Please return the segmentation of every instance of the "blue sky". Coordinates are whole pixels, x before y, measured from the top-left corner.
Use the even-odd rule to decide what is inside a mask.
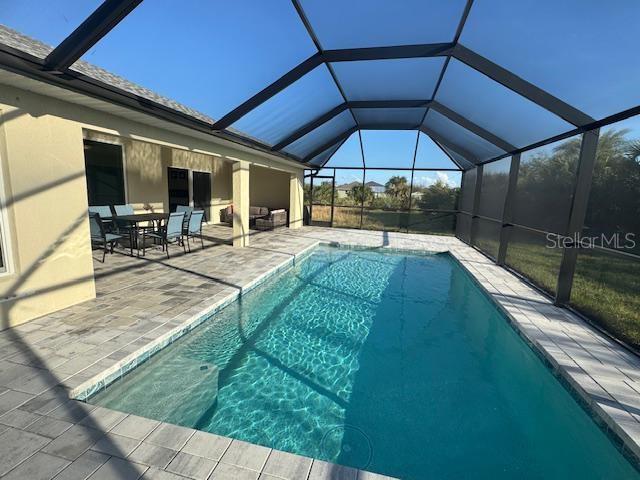
[[[231,2],[194,0],[146,0],[84,56],[86,60],[212,116],[217,119],[317,51],[289,0],[235,0]],[[461,38],[463,44],[597,118],[640,104],[640,64],[637,60],[637,20],[640,16],[640,2],[633,0],[540,2],[536,0],[482,0],[474,3]],[[387,2],[383,0],[353,0],[346,4],[339,0],[301,0],[327,49],[451,40],[464,0]],[[453,61],[436,99],[519,147],[565,130],[566,123],[472,70]],[[316,117],[342,100],[328,74],[320,70],[237,123],[249,133],[275,142],[300,121]],[[101,0],[0,0],[0,22],[55,46],[98,6]],[[379,165],[392,157],[403,165],[412,159],[416,132],[365,133],[368,164]],[[421,142],[416,166],[437,166],[442,152],[429,142]],[[640,122],[637,118],[624,123],[640,138]],[[390,82],[389,98],[403,93]],[[425,93],[433,79],[424,77]]]

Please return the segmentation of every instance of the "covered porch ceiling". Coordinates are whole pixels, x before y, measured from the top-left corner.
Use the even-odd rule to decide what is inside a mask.
[[[42,1],[42,12],[33,11],[39,2],[20,2],[0,13],[0,23],[43,41],[30,43],[18,33],[5,30],[0,37],[0,62],[6,68],[74,89],[85,89],[93,95],[103,95],[156,115],[175,116],[176,120],[212,134],[231,138],[320,169],[350,136],[362,130],[413,130],[431,139],[462,170],[594,128],[638,112],[640,65],[634,61],[634,20],[640,12],[640,5],[631,0],[615,6],[594,2],[505,2],[498,0],[409,0],[398,2],[363,0],[320,0],[237,1],[218,6],[192,0],[181,2],[115,0],[78,2],[62,0],[53,8]],[[137,83],[121,81],[111,71]],[[31,15],[51,16],[35,22]],[[60,14],[69,21],[56,26]]]

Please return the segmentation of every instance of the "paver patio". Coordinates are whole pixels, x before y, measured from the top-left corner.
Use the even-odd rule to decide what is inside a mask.
[[[150,479],[209,478],[312,479],[361,478],[374,479],[383,477],[210,434],[92,406],[68,397],[138,355],[156,341],[194,321],[215,306],[235,297],[261,277],[285,265],[319,242],[338,242],[347,245],[430,251],[450,251],[492,296],[519,329],[602,418],[609,429],[622,440],[628,453],[640,454],[640,361],[566,310],[554,307],[549,300],[517,277],[492,263],[488,258],[453,237],[447,237],[306,227],[298,231],[286,230],[253,234],[250,247],[236,250],[229,245],[231,229],[223,226],[210,226],[205,229],[205,248],[195,247],[191,254],[184,255],[174,246],[169,260],[158,250],[148,251],[146,258],[133,258],[117,253],[95,264],[97,298],[0,333],[0,474],[10,478],[87,478]]]

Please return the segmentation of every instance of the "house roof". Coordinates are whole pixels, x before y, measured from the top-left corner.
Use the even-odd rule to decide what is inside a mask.
[[[365,186],[374,187],[383,187],[385,186],[381,184],[374,181],[370,181],[365,183]]]
[[[356,181],[351,182],[346,184],[339,185],[335,188],[338,190],[350,190],[354,187],[361,186],[362,184],[363,183]]]

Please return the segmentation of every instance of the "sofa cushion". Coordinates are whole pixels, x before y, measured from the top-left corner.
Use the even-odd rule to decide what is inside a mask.
[[[267,207],[251,206],[250,205],[249,211],[249,215],[254,217],[261,216],[265,216],[269,214],[269,210]]]

